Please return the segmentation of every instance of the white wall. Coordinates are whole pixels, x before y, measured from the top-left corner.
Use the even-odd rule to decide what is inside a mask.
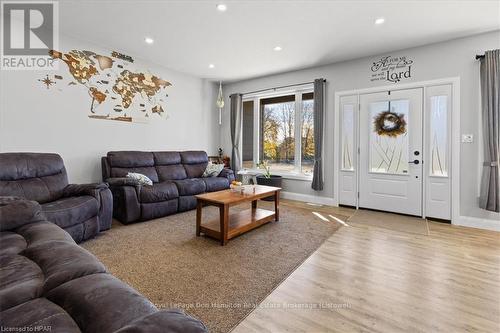
[[[101,180],[100,157],[110,150],[186,150],[191,149],[204,150],[211,154],[216,154],[219,142],[218,131],[218,112],[215,106],[216,87],[213,83],[168,69],[151,63],[146,63],[139,58],[135,57],[134,65],[139,69],[146,70],[172,83],[172,87],[167,88],[169,96],[166,101],[166,109],[169,119],[151,119],[149,123],[129,123],[116,121],[88,119],[90,99],[86,89],[81,85],[68,86],[60,91],[56,88],[46,89],[42,83],[37,80],[48,74],[70,75],[65,64],[61,62],[58,71],[0,71],[0,152],[30,151],[35,152],[57,152],[64,158],[70,182],[92,182]],[[66,52],[72,49],[89,50],[106,56],[112,51],[84,42],[61,36],[59,50]],[[147,46],[143,49],[146,55]]]
[[[500,31],[488,33],[420,47],[386,53],[380,55],[270,76],[228,84],[223,87],[227,101],[221,133],[221,145],[229,155],[231,147],[229,132],[229,107],[228,96],[233,93],[242,93],[255,90],[310,81],[316,78],[323,78],[327,79],[326,94],[326,121],[324,166],[325,170],[325,190],[317,193],[310,189],[310,182],[297,180],[284,180],[284,191],[333,198],[334,175],[333,165],[334,133],[334,95],[336,91],[359,89],[389,85],[386,81],[370,82],[370,66],[383,55],[406,56],[413,60],[412,71],[412,78],[400,83],[414,82],[453,77],[461,77],[461,133],[473,133],[476,140],[471,144],[461,144],[461,160],[460,189],[461,215],[492,219],[499,218],[499,214],[490,213],[479,209],[477,203],[479,175],[480,174],[478,156],[480,147],[478,143],[479,123],[479,63],[475,59],[475,54],[483,54],[485,50],[500,48]],[[286,50],[282,50],[282,56],[286,57]]]

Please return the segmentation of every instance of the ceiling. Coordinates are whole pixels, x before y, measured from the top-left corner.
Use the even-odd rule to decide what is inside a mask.
[[[429,0],[363,1],[313,1],[233,1],[228,0],[212,1],[185,1],[67,0],[59,2],[60,31],[65,34],[162,65],[166,67],[196,76],[215,80],[234,81],[347,60],[451,39],[483,32],[500,29],[500,0],[486,1],[433,1]],[[221,12],[215,9],[218,3],[227,4],[227,11]],[[385,24],[375,26],[374,21],[380,17],[385,18]],[[146,36],[153,37],[154,43],[150,46],[143,41]],[[280,52],[272,50],[277,45],[283,47]],[[214,64],[215,68],[209,68],[209,64]]]

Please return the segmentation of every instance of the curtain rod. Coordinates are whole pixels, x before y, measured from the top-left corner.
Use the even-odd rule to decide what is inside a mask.
[[[304,85],[308,84],[312,84],[315,82],[313,81],[309,81],[311,82],[307,82],[296,84],[294,84],[282,86],[271,88],[264,89],[248,92],[243,93],[242,95],[254,94],[257,93],[274,90],[291,87]],[[326,79],[323,79],[323,82],[326,82]]]
[[[476,55],[475,58],[477,60],[482,59],[486,56],[484,54],[482,55]]]

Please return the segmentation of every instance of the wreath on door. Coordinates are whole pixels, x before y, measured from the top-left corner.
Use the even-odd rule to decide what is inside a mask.
[[[394,112],[389,111],[385,111],[378,114],[374,119],[374,130],[378,135],[383,136],[396,137],[402,134],[406,133],[406,122],[404,118],[404,114],[398,114]]]

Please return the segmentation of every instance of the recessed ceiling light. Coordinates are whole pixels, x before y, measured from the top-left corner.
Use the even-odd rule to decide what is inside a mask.
[[[385,21],[385,19],[381,17],[382,18],[378,18],[375,20],[375,24],[377,25],[380,25],[384,23]]]
[[[153,44],[154,42],[154,40],[152,38],[148,37],[147,37],[143,40],[148,44]]]
[[[224,4],[217,4],[216,6],[217,10],[223,12],[227,10],[227,6]]]
[[[282,47],[280,46],[276,46],[275,48],[274,46],[274,51],[281,51],[282,49]]]
[[[209,67],[211,69],[215,68],[215,65],[213,64],[209,64],[208,68]]]

